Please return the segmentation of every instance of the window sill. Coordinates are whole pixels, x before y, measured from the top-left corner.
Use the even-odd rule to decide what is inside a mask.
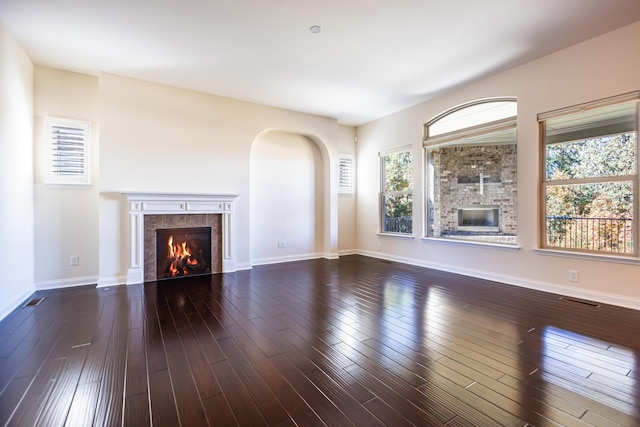
[[[515,252],[520,250],[520,246],[516,245],[503,244],[499,243],[484,242],[468,240],[454,239],[450,239],[434,237],[421,237],[421,241],[449,244],[459,245],[466,246],[473,246],[484,247],[488,248]]]
[[[601,261],[625,264],[640,265],[640,259],[632,256],[628,257],[623,256],[599,254],[595,253],[584,253],[541,248],[534,248],[533,251],[538,255],[563,257],[579,259]]]
[[[76,189],[91,188],[92,184],[91,183],[63,182],[45,182],[45,185],[50,188],[59,188]]]
[[[388,237],[406,239],[413,239],[415,235],[411,234],[392,233],[378,232],[377,235],[381,237]]]

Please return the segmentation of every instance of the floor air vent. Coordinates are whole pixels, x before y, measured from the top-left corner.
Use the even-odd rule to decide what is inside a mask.
[[[596,308],[599,308],[603,305],[594,302],[577,299],[569,297],[566,297],[562,296],[564,297],[559,297],[560,300],[584,305]]]
[[[32,299],[25,304],[24,307],[29,307],[36,306],[41,303],[44,298],[36,298]]]

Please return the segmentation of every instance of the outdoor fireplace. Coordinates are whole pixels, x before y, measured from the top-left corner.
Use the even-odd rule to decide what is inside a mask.
[[[212,270],[211,237],[211,227],[190,227],[182,228],[156,229],[156,279],[164,279],[198,275],[211,274]]]
[[[458,230],[463,231],[476,231],[474,232],[487,231],[496,232],[500,231],[499,224],[499,206],[474,205],[472,206],[466,206],[458,208]]]

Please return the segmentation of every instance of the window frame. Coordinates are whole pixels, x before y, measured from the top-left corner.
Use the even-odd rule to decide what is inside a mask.
[[[59,118],[55,117],[46,117],[46,133],[45,137],[46,151],[45,162],[44,166],[45,170],[45,184],[56,186],[91,186],[90,155],[91,125],[90,121]],[[81,145],[77,147],[79,156],[70,156],[77,158],[70,161],[74,164],[78,158],[82,158],[82,166],[71,165],[71,170],[66,173],[56,170],[56,152],[55,148],[56,144],[68,146],[73,144],[70,138],[61,138],[57,136],[56,128],[65,128],[71,130],[67,135],[74,134],[81,137],[74,142],[81,142]],[[62,139],[63,143],[59,144]]]
[[[339,154],[338,161],[338,194],[355,194],[355,181],[356,177],[355,166],[355,156],[351,154]]]
[[[411,144],[380,152],[378,156],[379,162],[379,170],[380,178],[379,182],[380,188],[378,206],[379,204],[379,230],[378,234],[396,236],[402,236],[409,237],[413,236],[414,229],[413,212],[413,193],[414,181],[413,177],[414,161],[414,157]],[[412,179],[408,190],[402,191],[385,191],[386,184],[385,163],[384,157],[403,152],[408,152],[411,156],[411,163],[410,167],[412,171]],[[412,206],[411,213],[411,232],[407,233],[398,231],[389,231],[385,230],[385,198],[389,195],[404,195],[410,197]]]
[[[515,136],[513,144],[517,148],[517,97],[493,97],[480,99],[460,104],[435,116],[423,125],[423,166],[424,174],[423,239],[432,239],[441,241],[509,248],[518,248],[517,197],[514,201],[515,233],[512,239],[504,238],[493,241],[477,238],[460,238],[438,235],[431,235],[430,224],[433,215],[429,208],[430,194],[433,184],[429,168],[430,150],[442,147],[462,146],[466,145],[465,141],[471,141],[467,144],[473,147],[472,141],[476,138],[493,135],[497,133],[515,131]],[[443,126],[446,130],[432,133],[431,129],[443,119],[463,123],[456,126],[450,124]],[[467,123],[456,114],[468,114]],[[494,114],[486,112],[492,109],[496,110]],[[516,155],[516,177],[517,175],[517,153]],[[499,142],[491,145],[501,145]],[[517,189],[517,180],[515,184]]]
[[[539,185],[538,198],[539,202],[538,217],[538,250],[561,253],[600,257],[616,257],[637,260],[640,255],[640,219],[638,214],[640,205],[639,195],[640,187],[640,91],[635,91],[618,95],[537,114],[539,141]],[[626,103],[635,103],[634,125],[636,137],[636,155],[635,174],[597,176],[566,179],[548,179],[547,174],[547,145],[565,142],[572,142],[570,138],[565,141],[547,141],[547,121],[557,118],[564,117],[617,105],[621,105]],[[632,209],[633,215],[631,236],[633,240],[633,250],[629,252],[624,252],[601,249],[576,248],[561,246],[553,246],[548,244],[547,216],[548,208],[546,197],[548,189],[552,187],[609,183],[615,182],[632,182]],[[580,141],[621,134],[620,130],[609,134],[591,134],[580,129],[580,136],[572,140]]]

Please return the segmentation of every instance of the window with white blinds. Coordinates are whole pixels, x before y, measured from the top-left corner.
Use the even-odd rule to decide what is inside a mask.
[[[340,154],[339,159],[339,193],[354,193],[355,189],[355,160],[353,155],[345,154]]]
[[[46,180],[46,184],[75,185],[90,185],[89,157],[90,122],[49,117],[47,121],[47,133]]]

